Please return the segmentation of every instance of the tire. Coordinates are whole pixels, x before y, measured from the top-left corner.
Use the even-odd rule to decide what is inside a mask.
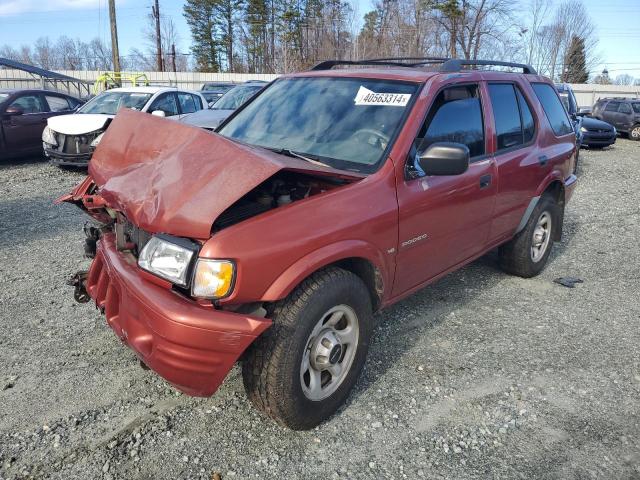
[[[511,240],[499,248],[500,265],[503,270],[511,274],[526,278],[534,277],[543,270],[547,262],[557,230],[560,226],[564,216],[560,205],[549,195],[543,195],[531,215],[524,229]],[[543,239],[540,239],[538,227],[544,218],[548,227]],[[534,233],[537,237],[537,243],[541,242],[542,250],[536,249],[534,254]]]
[[[640,141],[640,124],[637,124],[632,127],[629,131],[628,136],[630,140],[636,141]]]
[[[281,424],[295,430],[304,430],[312,428],[329,418],[343,404],[354,385],[364,365],[373,328],[372,309],[370,294],[363,281],[353,273],[339,268],[331,267],[315,273],[304,281],[285,299],[277,303],[272,316],[273,324],[248,350],[242,365],[243,382],[248,396],[257,408]],[[348,338],[352,341],[340,344],[340,338]],[[334,327],[327,326],[336,320]],[[337,374],[339,366],[342,373]]]

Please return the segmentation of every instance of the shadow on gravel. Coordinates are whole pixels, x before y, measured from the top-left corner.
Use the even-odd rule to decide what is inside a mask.
[[[7,169],[18,167],[34,165],[34,164],[45,163],[48,161],[44,155],[33,155],[29,156],[4,159],[0,159],[0,171]]]
[[[57,195],[43,195],[35,197],[5,201],[0,201],[0,250],[18,243],[23,244],[43,239],[56,237],[61,231],[76,230],[80,231],[83,221],[80,210],[70,205],[54,205],[53,203]]]
[[[389,367],[397,365],[405,353],[414,347],[417,342],[424,341],[425,334],[438,325],[451,313],[463,307],[469,302],[482,294],[485,289],[494,287],[508,276],[499,269],[497,262],[497,251],[492,251],[474,262],[415,293],[406,299],[390,307],[377,315],[378,324],[370,346],[366,367],[347,403],[353,402],[359,395],[373,386],[377,380],[383,376]],[[383,330],[390,330],[390,335],[382,335],[383,339],[378,338]]]

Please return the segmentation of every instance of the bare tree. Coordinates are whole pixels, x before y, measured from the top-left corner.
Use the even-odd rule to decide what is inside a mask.
[[[636,81],[636,79],[632,76],[628,74],[621,74],[617,76],[613,82],[615,85],[632,86],[633,86]]]

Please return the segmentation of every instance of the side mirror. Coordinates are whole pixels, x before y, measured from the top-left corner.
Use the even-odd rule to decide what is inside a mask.
[[[160,117],[166,117],[166,113],[164,111],[160,110],[154,110],[152,113],[152,115]]]
[[[5,114],[10,116],[23,115],[24,111],[22,107],[14,105],[15,106],[10,106],[5,110]]]
[[[426,175],[436,175],[440,176],[453,175],[458,175],[466,172],[469,166],[470,154],[469,150],[467,146],[459,143],[447,142],[438,142],[432,144],[420,154],[418,160],[420,167]]]

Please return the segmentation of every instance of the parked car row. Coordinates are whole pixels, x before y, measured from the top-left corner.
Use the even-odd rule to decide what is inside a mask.
[[[176,120],[212,131],[246,101],[268,84],[262,81],[252,81],[241,84],[206,84],[200,92],[196,92],[168,87],[134,87],[110,89],[94,97],[83,105],[81,100],[65,94],[43,90],[0,90],[0,158],[38,153],[43,151],[53,164],[64,166],[86,167],[109,124],[122,107]]]

